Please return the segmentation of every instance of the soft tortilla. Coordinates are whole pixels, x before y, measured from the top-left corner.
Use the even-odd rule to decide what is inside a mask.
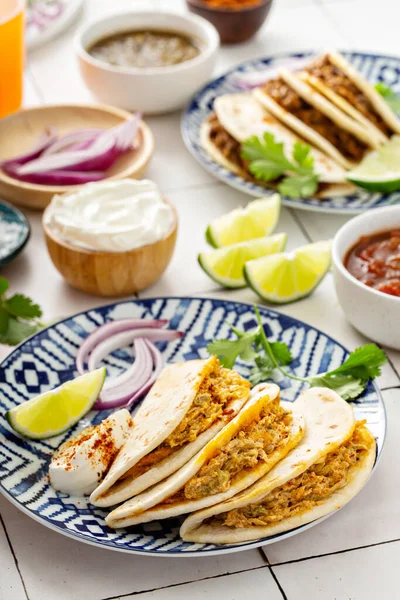
[[[381,116],[383,121],[391,128],[394,133],[400,133],[400,121],[387,103],[372,85],[346,60],[344,56],[337,52],[329,52],[327,55],[330,61],[346,74],[354,84],[368,99],[377,113]],[[323,94],[343,111],[359,122],[365,127],[370,130],[371,134],[375,136],[380,143],[385,143],[388,139],[379,128],[375,126],[372,122],[357,110],[345,99],[329,88],[326,83],[322,81],[313,75],[309,74],[306,70],[299,75],[302,78]]]
[[[189,410],[202,382],[214,368],[217,360],[214,356],[204,360],[195,360],[169,365],[162,372],[135,416],[132,434],[120,451],[102,483],[95,489],[90,498],[92,504],[103,507],[115,505],[128,499],[157,483],[177,470],[187,462],[222,429],[228,420],[237,413],[249,397],[249,393],[229,405],[225,414],[208,429],[198,436],[195,441],[187,444],[137,478],[129,477],[119,480],[129,470],[143,457],[159,446],[176,428]]]
[[[228,511],[259,502],[274,489],[293,479],[308,469],[313,464],[344,443],[353,433],[355,422],[352,408],[334,392],[325,388],[311,388],[301,395],[295,404],[300,403],[304,414],[306,426],[306,434],[298,445],[266,475],[260,479],[251,487],[228,501],[190,515],[183,523],[180,532],[181,537],[186,541],[202,543],[231,544],[265,537],[303,525],[329,513],[339,508],[357,494],[367,479],[374,463],[375,451],[370,452],[363,464],[352,471],[350,483],[344,488],[333,494],[323,503],[307,512],[268,527],[236,528],[227,527],[216,522],[203,523],[214,516]]]
[[[287,70],[283,69],[279,71],[279,75],[285,82],[289,86],[299,94],[304,100],[318,109],[340,127],[352,134],[372,149],[377,149],[380,145],[373,135],[360,124],[352,119],[323,96],[317,92],[297,75]],[[270,96],[260,88],[256,88],[254,92],[255,97],[276,117],[281,120],[298,134],[319,148],[343,167],[349,169],[353,167],[354,163],[350,161],[331,143],[316,131],[304,123],[294,115],[283,108]]]
[[[222,126],[237,141],[241,143],[252,136],[262,137],[265,132],[269,132],[273,134],[276,140],[283,143],[286,155],[291,156],[295,142],[299,141],[298,136],[289,130],[264,109],[252,94],[246,93],[239,94],[227,94],[216,98],[214,102],[214,109]],[[340,196],[354,192],[354,186],[346,181],[346,170],[336,162],[315,148],[311,148],[311,153],[314,158],[315,169],[319,176],[320,182],[328,185],[324,185],[321,191],[315,194],[319,197]],[[226,169],[250,181],[255,181],[248,172],[226,158],[210,138],[211,124],[206,120],[201,126],[200,135],[201,145],[212,159]],[[272,189],[276,189],[276,182],[260,182],[256,182]]]
[[[185,485],[215,453],[220,448],[226,444],[239,430],[245,423],[254,419],[261,411],[263,407],[279,396],[279,388],[274,384],[262,384],[255,388],[251,398],[238,415],[208,444],[188,463],[180,470],[164,481],[112,511],[105,520],[109,526],[115,528],[129,526],[188,513],[223,501],[251,485],[266,473],[296,445],[304,434],[304,422],[302,414],[298,411],[294,411],[290,435],[285,445],[279,448],[269,456],[269,460],[246,472],[241,479],[237,480],[227,491],[196,500],[179,501],[175,504],[163,504],[165,500],[171,497]]]

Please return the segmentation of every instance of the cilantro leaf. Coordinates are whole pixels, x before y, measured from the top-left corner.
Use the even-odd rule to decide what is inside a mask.
[[[0,277],[0,297],[1,295],[2,297],[9,287],[9,282],[4,277]]]
[[[293,361],[293,357],[289,348],[285,343],[281,342],[269,342],[271,349],[276,360],[282,365],[289,365]]]
[[[287,177],[279,184],[278,189],[281,194],[288,197],[296,199],[297,198],[305,198],[314,195],[318,188],[318,175],[307,174]]]
[[[396,113],[400,113],[400,98],[390,87],[386,85],[379,81],[375,86],[376,91],[381,95],[392,110]]]
[[[6,300],[4,304],[6,309],[14,316],[30,320],[31,319],[38,318],[42,316],[42,312],[39,306],[36,304],[29,298],[21,294],[15,294],[10,298]]]
[[[7,329],[4,333],[0,333],[0,343],[10,345],[16,345],[20,343],[26,339],[26,338],[40,330],[42,328],[41,324],[35,323],[31,324],[31,323],[22,322],[17,319],[13,317],[9,317]]]
[[[328,373],[326,374],[322,374],[318,376],[310,377],[307,380],[311,387],[320,386],[327,387],[335,391],[345,400],[349,400],[354,399],[361,395],[366,386],[366,382],[356,378],[351,375],[333,375]]]
[[[249,169],[254,176],[267,182],[276,179],[285,172],[292,169],[293,165],[285,158],[283,143],[276,142],[272,133],[265,132],[262,140],[256,136],[253,136],[243,142],[241,154],[249,163]]]
[[[275,366],[271,360],[267,355],[257,355],[255,358],[255,365],[251,370],[249,378],[252,384],[255,385],[262,382],[271,377],[273,371]]]
[[[310,154],[311,150],[310,146],[299,141],[296,141],[293,148],[293,158],[299,166],[304,170],[312,173],[314,166],[314,157]]]
[[[224,367],[229,368],[233,367],[238,357],[241,357],[243,360],[248,361],[252,360],[256,354],[252,347],[255,337],[254,333],[245,333],[236,340],[215,340],[206,346],[209,354],[215,355],[219,358],[220,362]]]
[[[343,364],[332,372],[336,374],[351,373],[359,375],[360,371],[365,373],[367,379],[378,377],[382,373],[380,368],[387,360],[384,351],[374,344],[371,343],[358,348],[352,352]]]
[[[9,318],[9,314],[1,305],[0,308],[0,335],[5,333],[7,330]]]

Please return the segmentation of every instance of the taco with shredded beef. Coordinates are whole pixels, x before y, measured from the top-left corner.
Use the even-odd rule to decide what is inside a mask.
[[[107,524],[114,528],[123,527],[184,514],[215,504],[229,498],[251,485],[266,473],[298,443],[304,434],[304,423],[302,415],[297,411],[292,411],[280,405],[279,388],[274,384],[262,384],[254,388],[251,398],[236,417],[228,424],[189,462],[177,472],[167,479],[112,511],[106,519]]]
[[[374,464],[376,453],[375,439],[362,421],[355,422],[351,407],[334,392],[325,388],[313,388],[303,393],[299,401],[303,406],[306,428],[306,434],[298,445],[266,475],[249,488],[228,501],[190,515],[182,524],[180,534],[184,540],[199,543],[230,544],[259,539],[290,530],[315,520],[339,509],[356,495],[367,481]]]
[[[175,472],[186,463],[197,453],[234,417],[249,398],[250,390],[250,383],[233,370],[223,368],[215,356],[205,360],[195,360],[169,365],[164,369],[134,417],[132,433],[118,454],[105,478],[92,494],[89,500],[96,506],[111,506],[131,498]]]
[[[367,129],[376,139],[380,143],[385,143],[392,134],[400,132],[400,121],[392,110],[375,88],[338,52],[329,52],[315,59],[298,76],[321,93],[345,113],[354,119]]]
[[[300,136],[319,148],[345,168],[349,169],[360,162],[368,152],[379,147],[381,143],[373,134],[360,123],[349,116],[324,96],[315,90],[296,74],[282,68],[277,78],[269,79],[261,86],[254,90],[254,95],[274,116],[296,132]]]
[[[286,156],[291,157],[295,143],[301,141],[298,135],[281,123],[257,101],[251,93],[241,93],[239,94],[228,94],[217,97],[214,102],[213,112],[207,120],[201,125],[201,142],[204,149],[213,160],[230,171],[244,178],[266,186],[276,188],[278,181],[266,183],[260,180],[256,180],[250,171],[248,163],[242,156],[242,143],[252,136],[262,138],[264,133],[268,132],[272,134],[276,142],[283,143]],[[334,160],[317,149],[312,147],[310,154],[314,159],[314,167],[319,179],[319,188],[316,195],[322,197],[332,195],[341,195],[351,192],[354,188],[347,182],[345,169]]]

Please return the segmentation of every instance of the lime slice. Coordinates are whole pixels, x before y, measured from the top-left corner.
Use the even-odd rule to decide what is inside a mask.
[[[44,439],[55,436],[67,430],[79,421],[90,410],[97,399],[103,386],[106,375],[106,368],[102,367],[65,383],[51,391],[42,394],[17,406],[6,413],[6,417],[13,429],[27,438],[36,439]]]
[[[206,273],[219,284],[225,287],[234,288],[238,288],[247,286],[244,278],[243,269],[246,262],[261,257],[278,252],[282,252],[286,244],[287,234],[281,233],[272,236],[241,243],[199,254],[198,259],[201,266]]]
[[[264,198],[252,201],[244,208],[236,209],[211,222],[206,231],[206,239],[209,244],[216,248],[223,247],[266,236],[273,232],[278,222],[279,218],[281,201],[280,200],[280,195],[276,194],[268,198]]]
[[[368,190],[389,193],[400,189],[400,136],[393,136],[390,141],[374,152],[368,154],[358,166],[347,174],[348,180],[355,184]]]
[[[249,285],[260,297],[269,302],[282,304],[298,300],[310,294],[321,281],[329,269],[331,258],[331,243],[326,241],[323,241],[301,247],[292,252],[281,253],[263,257],[250,261],[245,265],[244,274]]]

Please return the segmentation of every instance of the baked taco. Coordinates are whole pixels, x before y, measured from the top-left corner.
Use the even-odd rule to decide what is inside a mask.
[[[190,515],[182,524],[180,534],[184,540],[201,543],[230,544],[263,538],[296,528],[338,510],[358,493],[368,479],[374,464],[376,452],[375,440],[363,422],[355,422],[351,407],[334,392],[324,388],[314,388],[305,392],[299,400],[303,403],[306,428],[306,434],[296,448],[255,484],[240,494],[228,501]]]
[[[304,434],[304,421],[301,414],[283,408],[280,403],[279,388],[274,384],[262,384],[254,389],[251,398],[236,417],[228,424],[189,462],[171,477],[115,509],[107,516],[106,521],[110,527],[117,528],[188,513],[225,500],[251,485],[266,473],[296,445]]]
[[[194,360],[170,365],[164,369],[134,417],[132,433],[121,449],[102,483],[92,493],[90,500],[96,506],[110,506],[120,503],[154,485],[180,468],[205,446],[238,412],[250,395],[250,383],[233,370],[222,368],[215,356],[205,360]]]
[[[339,52],[329,52],[313,60],[298,76],[321,93],[344,112],[369,130],[378,142],[385,143],[393,133],[400,133],[400,122],[396,115],[378,92]]]
[[[369,151],[379,147],[380,143],[373,134],[357,121],[353,119],[292,72],[282,69],[277,78],[270,79],[254,90],[254,96],[277,118],[303,138],[319,148],[343,167],[349,169],[360,162]]]
[[[214,102],[214,111],[211,115],[201,126],[201,144],[211,158],[226,169],[244,178],[269,187],[276,188],[277,182],[266,182],[255,179],[248,167],[248,163],[241,155],[243,141],[253,136],[262,137],[264,133],[269,132],[274,136],[276,142],[283,143],[286,156],[292,156],[293,148],[296,142],[301,141],[298,135],[287,128],[273,116],[249,92],[239,94],[228,94],[217,97]],[[315,170],[319,177],[320,186],[317,195],[321,197],[328,196],[333,194],[338,195],[349,193],[354,188],[347,182],[345,169],[327,155],[312,147],[310,153],[314,160]]]

